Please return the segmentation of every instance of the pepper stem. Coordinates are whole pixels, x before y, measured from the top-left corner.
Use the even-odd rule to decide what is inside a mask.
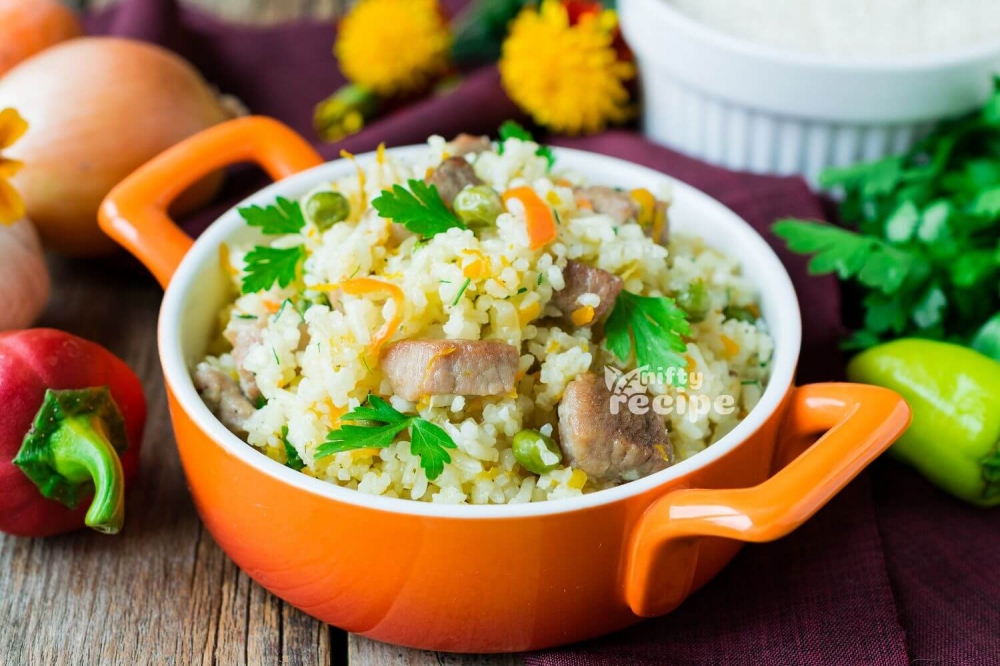
[[[123,419],[106,386],[76,390],[47,391],[34,422],[13,462],[34,482],[44,497],[59,502],[72,509],[93,492],[93,498],[85,517],[85,524],[103,533],[114,534],[121,530],[124,518],[124,472],[119,456],[127,448],[128,442]]]
[[[94,497],[84,519],[86,525],[102,533],[114,534],[120,531],[124,521],[124,472],[119,458],[103,429],[103,424],[94,417],[79,416],[65,419],[50,438],[53,469],[71,483],[84,483],[92,481],[94,486]]]

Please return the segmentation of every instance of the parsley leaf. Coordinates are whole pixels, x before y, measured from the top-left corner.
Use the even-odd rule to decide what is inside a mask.
[[[291,284],[298,276],[298,269],[306,254],[304,246],[299,245],[289,248],[277,248],[262,246],[258,246],[246,254],[246,274],[242,280],[242,293],[247,294],[269,289],[276,283],[283,288]]]
[[[370,395],[367,400],[367,404],[357,407],[348,414],[343,416],[341,420],[352,421],[368,421],[388,424],[399,423],[404,421],[408,422],[408,418],[396,410],[384,399],[376,395]]]
[[[415,419],[410,427],[411,443],[411,452],[421,457],[421,464],[429,480],[436,479],[443,471],[444,465],[451,462],[451,458],[446,449],[456,449],[455,443],[441,427],[423,419]]]
[[[998,312],[978,330],[971,343],[972,348],[1000,362],[1000,312]]]
[[[287,459],[286,466],[296,471],[301,471],[305,465],[295,448],[288,439],[288,426],[282,426],[281,435],[281,439],[283,443]]]
[[[856,277],[866,286],[879,289],[883,293],[888,295],[897,292],[909,274],[914,258],[906,251],[898,249],[879,239],[860,235],[825,223],[786,219],[774,224],[773,231],[786,240],[790,249],[796,252],[814,254],[809,264],[810,274],[836,273],[843,280]]]
[[[300,205],[297,201],[290,201],[279,196],[276,201],[276,205],[261,207],[254,205],[245,208],[241,208],[237,210],[250,227],[259,227],[264,234],[277,235],[298,233],[305,227],[305,220]]]
[[[505,141],[512,138],[527,142],[537,143],[531,133],[518,123],[512,120],[507,120],[501,126],[498,133],[500,140],[498,147],[498,153],[502,155],[505,149],[504,144]],[[546,159],[549,171],[554,166],[555,158],[553,151],[550,147],[539,144],[535,154]]]
[[[503,153],[502,143],[508,139],[515,138],[527,142],[535,141],[530,132],[518,123],[512,120],[506,120],[500,127],[498,133],[501,145],[499,152]]]
[[[380,196],[372,201],[372,205],[378,212],[380,217],[389,219],[402,224],[410,231],[428,238],[452,228],[468,229],[466,225],[445,205],[435,186],[416,179],[408,180],[409,190],[397,184],[390,190],[383,190]]]
[[[359,406],[340,419],[351,423],[329,433],[325,442],[317,448],[315,458],[319,459],[339,452],[369,448],[383,448],[391,445],[399,433],[409,428],[411,442],[410,451],[420,457],[420,464],[429,480],[435,480],[443,471],[444,465],[452,461],[446,450],[456,448],[454,441],[441,427],[415,415],[405,415],[399,412],[383,399],[375,395],[369,395],[366,405]]]
[[[637,366],[645,366],[654,371],[675,367],[686,367],[687,362],[682,355],[688,347],[682,338],[691,334],[686,312],[679,307],[673,299],[664,297],[644,297],[623,290],[618,297],[605,328],[605,341],[608,349],[623,362],[627,361],[634,349]]]

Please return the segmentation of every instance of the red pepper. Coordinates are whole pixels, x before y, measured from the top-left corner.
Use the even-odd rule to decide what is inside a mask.
[[[124,488],[137,475],[139,450],[146,416],[146,405],[141,382],[125,363],[99,345],[54,329],[34,329],[0,334],[0,531],[22,536],[41,537],[74,530],[86,525],[104,533],[118,533],[124,518]]]

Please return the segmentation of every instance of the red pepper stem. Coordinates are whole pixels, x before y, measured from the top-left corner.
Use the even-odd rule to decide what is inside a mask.
[[[124,473],[120,459],[109,439],[102,420],[91,415],[79,415],[63,419],[52,435],[50,441],[51,464],[56,471],[71,483],[84,483],[92,480],[95,489],[93,499],[85,517],[85,524],[99,532],[114,534],[120,531],[124,521]]]

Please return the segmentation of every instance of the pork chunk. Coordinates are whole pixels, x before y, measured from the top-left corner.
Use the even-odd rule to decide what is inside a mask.
[[[427,183],[435,186],[439,194],[446,205],[451,207],[457,195],[467,186],[482,184],[471,164],[462,157],[450,157],[442,162],[431,174],[427,179]]]
[[[634,414],[623,404],[618,406],[617,413],[612,413],[611,393],[602,379],[588,372],[569,383],[558,408],[560,445],[568,464],[585,472],[589,478],[601,483],[620,483],[644,477],[671,466],[673,451],[663,418],[651,409],[645,414]]]
[[[392,385],[395,393],[410,401],[417,401],[421,396],[447,394],[470,396],[506,395],[513,390],[519,359],[518,349],[501,341],[434,340],[405,340],[391,345],[382,352],[380,366]]]
[[[263,332],[267,325],[267,320],[262,318],[256,319],[232,319],[222,334],[232,345],[232,355],[239,379],[240,387],[244,395],[252,401],[256,401],[261,395],[254,373],[245,368],[245,362],[253,346],[260,344],[263,340]],[[299,325],[300,337],[298,350],[303,351],[309,344],[308,326],[304,322]],[[330,299],[335,299],[335,295],[331,295]]]
[[[489,137],[473,135],[465,133],[461,133],[454,138],[451,142],[452,154],[458,156],[463,156],[469,154],[476,154],[488,151],[492,147]]]
[[[245,368],[245,361],[253,346],[259,344],[263,338],[263,330],[266,326],[266,321],[262,319],[232,319],[222,335],[232,344],[232,356],[239,378],[239,384],[244,395],[252,401],[256,401],[260,397],[261,393],[257,385],[254,373]]]
[[[237,382],[222,370],[207,363],[200,363],[196,368],[193,378],[196,387],[206,404],[227,429],[243,439],[247,437],[246,423],[256,410],[254,406],[242,392]]]
[[[621,191],[605,186],[588,186],[574,189],[575,196],[578,206],[582,201],[590,204],[595,212],[608,215],[621,224],[636,220],[639,212],[639,207],[628,191]]]
[[[622,279],[605,270],[570,260],[563,271],[565,286],[562,290],[553,293],[550,303],[558,309],[568,325],[575,325],[571,319],[572,313],[581,307],[577,300],[582,294],[593,293],[600,297],[600,301],[590,322],[582,325],[588,327],[599,323],[614,306],[615,301],[623,288]]]

